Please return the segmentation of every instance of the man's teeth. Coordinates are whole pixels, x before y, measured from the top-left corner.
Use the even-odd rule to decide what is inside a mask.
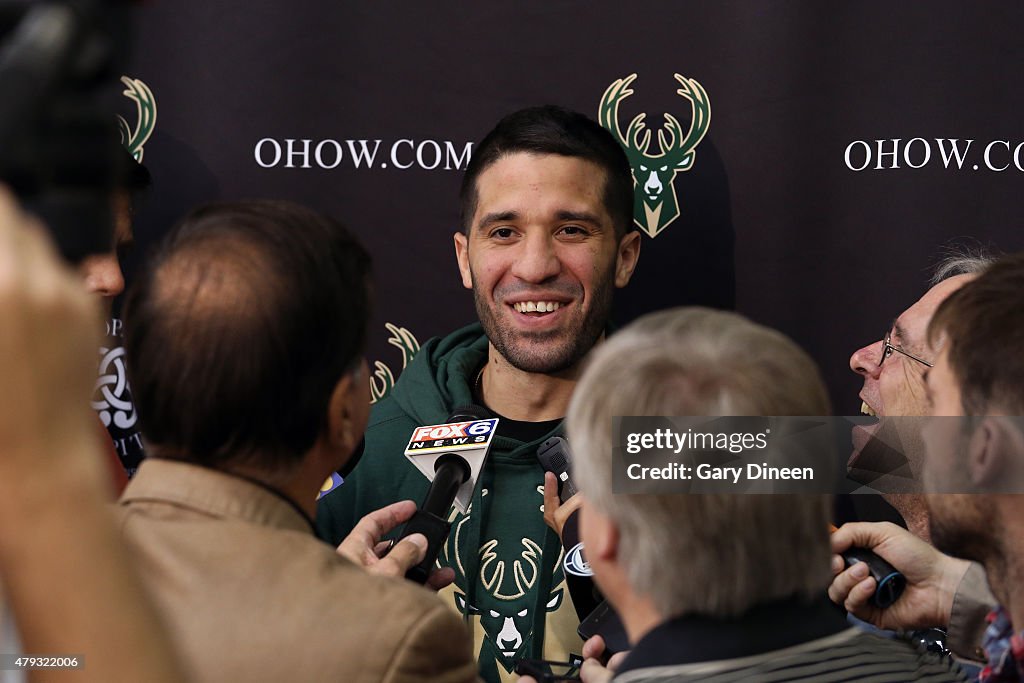
[[[862,402],[861,409],[861,413],[865,415],[872,416],[876,416],[875,412],[866,402]]]
[[[528,301],[526,302],[518,302],[513,305],[516,311],[521,313],[534,312],[546,313],[555,311],[563,305],[559,302],[545,301]]]

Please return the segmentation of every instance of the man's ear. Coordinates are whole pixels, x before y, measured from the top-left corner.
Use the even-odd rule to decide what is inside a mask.
[[[468,249],[468,239],[466,235],[460,231],[456,231],[453,236],[457,260],[463,284],[466,289],[472,289],[473,285],[469,262]]]
[[[1008,417],[985,417],[971,436],[968,446],[968,470],[972,485],[976,489],[993,492],[1014,492],[1020,490],[1020,486],[1024,481],[1024,468],[1020,464],[1024,459],[1024,434],[1021,433],[1019,420]]]
[[[356,401],[360,400],[359,387],[355,382],[363,380],[362,371],[358,372],[347,372],[339,379],[332,392],[328,406],[327,419],[327,439],[334,448],[348,455],[353,452],[361,439],[365,425],[358,424],[361,413],[356,410]],[[362,396],[362,401],[367,402],[367,397]]]
[[[590,528],[588,532],[588,542],[585,551],[588,558],[604,560],[606,562],[616,562],[619,553],[620,537],[618,526],[609,518],[584,499],[583,505],[589,506],[586,517],[586,523]]]
[[[629,282],[638,262],[642,239],[639,230],[631,230],[619,241],[616,260],[615,281],[615,286],[619,288],[625,287]]]

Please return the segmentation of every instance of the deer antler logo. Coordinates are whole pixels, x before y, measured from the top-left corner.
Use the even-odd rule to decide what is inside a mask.
[[[680,212],[674,182],[677,172],[691,170],[694,163],[695,149],[707,133],[711,118],[710,102],[705,90],[697,81],[678,74],[673,75],[681,87],[675,92],[690,102],[692,108],[691,121],[688,131],[684,134],[682,125],[672,114],[664,113],[665,124],[658,134],[660,154],[648,153],[652,136],[644,121],[647,115],[642,112],[632,119],[624,136],[618,124],[618,111],[620,103],[634,93],[630,86],[637,77],[635,73],[623,79],[616,80],[605,90],[599,106],[598,119],[602,126],[612,133],[625,150],[633,171],[635,193],[634,222],[652,238],[656,236],[678,218]]]
[[[419,350],[420,345],[413,333],[405,328],[400,328],[391,323],[386,323],[385,327],[391,334],[387,342],[400,349],[402,353],[402,369],[405,369]],[[371,404],[375,403],[389,394],[395,383],[393,373],[387,365],[380,361],[374,361],[375,369],[373,375],[370,379]]]
[[[464,530],[473,513],[472,505],[466,514],[456,521],[445,545],[439,564],[452,567],[456,571],[454,598],[459,611],[478,621],[484,633],[477,658],[482,662],[490,662],[482,673],[483,680],[499,680],[497,663],[508,673],[512,672],[533,634],[536,608],[534,592],[543,569],[542,546],[531,538],[520,538],[518,544],[489,539],[478,550],[480,562],[477,577],[468,577],[462,559],[472,552]],[[564,576],[560,553],[552,569],[549,592],[541,597],[540,608],[544,614],[559,610],[565,598]],[[476,582],[478,590],[470,591],[470,584]],[[472,592],[476,594],[471,603],[468,595]],[[450,522],[456,519],[454,511]]]
[[[127,87],[123,94],[136,103],[137,121],[133,130],[122,116],[117,116],[122,144],[138,163],[142,163],[144,152],[144,146],[148,141],[155,128],[157,113],[155,98],[149,87],[139,79],[133,79],[127,76],[122,76],[120,80]]]

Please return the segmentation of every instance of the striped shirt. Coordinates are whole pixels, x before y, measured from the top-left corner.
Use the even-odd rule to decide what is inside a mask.
[[[739,682],[778,683],[797,681],[812,683],[835,683],[849,681],[870,681],[874,683],[909,683],[916,680],[937,683],[968,680],[953,660],[923,650],[905,640],[883,638],[848,626],[842,613],[825,600],[810,604],[789,600],[757,607],[741,617],[728,620],[697,616],[679,617],[655,627],[638,642],[621,666],[613,683],[679,683],[690,681],[705,683],[728,683]]]
[[[848,681],[870,681],[874,683],[907,683],[913,681],[941,683],[967,680],[955,665],[937,654],[920,651],[905,641],[881,638],[853,627],[838,634],[788,648],[742,658],[634,669],[613,678],[615,683],[674,683],[686,681],[700,681],[704,683],[760,682],[771,683],[798,681],[825,683]]]

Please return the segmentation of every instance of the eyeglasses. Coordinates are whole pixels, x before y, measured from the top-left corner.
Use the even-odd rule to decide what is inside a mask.
[[[924,360],[896,346],[891,343],[891,331],[887,331],[884,337],[882,353],[878,365],[880,368],[887,358],[891,356],[893,352],[899,353],[915,361],[924,365],[929,368],[933,368],[933,363]]]

